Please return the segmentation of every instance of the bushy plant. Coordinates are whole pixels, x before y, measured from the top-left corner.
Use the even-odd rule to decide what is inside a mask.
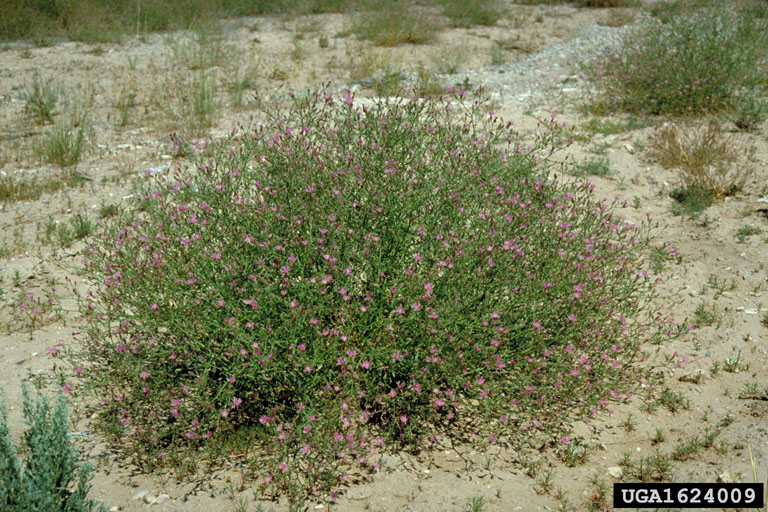
[[[104,409],[99,418],[121,447],[145,465],[187,460],[201,448],[246,447],[266,491],[318,491],[345,481],[351,468],[376,468],[380,451],[398,446],[419,449],[441,434],[473,442],[517,443],[533,435],[568,443],[568,422],[594,414],[610,400],[624,397],[637,382],[641,342],[667,329],[647,306],[652,290],[643,267],[644,228],[614,217],[609,200],[595,201],[590,183],[563,184],[546,174],[545,159],[562,141],[562,129],[553,118],[530,146],[518,140],[509,125],[463,100],[464,89],[441,98],[356,101],[351,95],[336,97],[321,93],[264,108],[269,121],[254,131],[238,131],[222,142],[198,147],[195,166],[177,168],[169,177],[155,176],[137,206],[104,232],[86,252],[85,270],[95,284],[84,305],[88,322],[82,351],[71,353],[84,386],[96,391]]]
[[[25,385],[23,391],[23,410],[25,419],[29,427],[23,436],[20,450],[14,447],[7,424],[7,415],[4,403],[0,400],[0,512],[30,512],[37,511],[86,512],[94,510],[106,510],[96,501],[87,497],[90,490],[91,466],[86,463],[78,464],[80,455],[70,442],[67,424],[67,407],[61,392],[53,409],[47,399],[41,396],[33,398]],[[21,461],[18,456],[18,450],[26,455]]]
[[[618,50],[594,60],[585,66],[585,73],[598,91],[597,103],[608,109],[655,114],[698,114],[722,110],[729,107],[734,94],[742,87],[752,90],[765,88],[766,54],[768,47],[768,18],[755,16],[753,10],[760,8],[767,10],[764,2],[695,2],[675,16],[674,11],[663,20],[652,18],[624,37]]]

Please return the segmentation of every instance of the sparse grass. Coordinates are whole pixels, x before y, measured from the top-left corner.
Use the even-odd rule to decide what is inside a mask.
[[[694,436],[677,444],[674,448],[671,455],[675,461],[682,461],[687,460],[699,453],[702,447],[700,440],[698,436]]]
[[[703,302],[698,305],[694,311],[693,322],[694,327],[700,327],[712,325],[717,320],[717,314],[713,306],[709,307]]]
[[[569,467],[573,467],[582,465],[586,462],[591,451],[590,447],[582,443],[575,440],[571,440],[569,442],[558,449],[558,457]]]
[[[579,7],[605,8],[620,7],[629,7],[638,5],[636,0],[519,0],[517,3],[532,5],[550,4],[573,3]]]
[[[441,28],[441,24],[435,15],[430,10],[419,5],[414,5],[396,0],[385,0],[381,1],[367,1],[363,3],[364,10],[355,15],[351,29],[359,38],[371,41],[374,45],[390,47],[405,43],[410,44],[424,44],[432,41],[436,34]]]
[[[119,126],[127,126],[130,122],[131,114],[133,110],[137,105],[137,95],[134,80],[130,79],[128,83],[121,86],[118,96],[114,104],[114,108],[118,111]]]
[[[765,13],[768,9],[764,1],[754,0],[742,2],[686,2],[696,4],[696,8],[680,8],[680,12],[667,10],[663,20],[655,19],[640,25],[625,36],[621,47],[615,52],[602,56],[584,67],[584,71],[598,90],[597,104],[609,111],[616,110],[652,114],[699,114],[727,110],[738,91],[745,89],[751,94],[765,89],[764,73],[768,46],[768,17],[756,15],[756,10]]]
[[[494,46],[490,48],[490,61],[491,65],[496,66],[500,66],[506,64],[509,60],[509,55],[508,51],[498,46]]]
[[[670,412],[675,413],[682,409],[690,409],[690,400],[681,392],[674,391],[669,388],[664,388],[657,398],[648,404],[648,410],[654,410],[660,406],[666,407]]]
[[[665,440],[665,435],[662,429],[657,427],[655,430],[654,436],[651,441],[653,445],[662,444]]]
[[[24,91],[20,94],[20,98],[25,102],[24,108],[26,113],[36,121],[40,125],[51,122],[61,94],[61,90],[52,77],[46,80],[41,77],[37,70],[34,74],[32,84]]]
[[[421,97],[431,97],[438,96],[446,91],[440,82],[439,78],[429,69],[423,67],[418,70],[417,79],[414,89],[414,92]]]
[[[736,287],[736,283],[734,279],[721,278],[714,274],[710,274],[709,279],[708,277],[707,285],[715,291],[715,299],[716,299],[725,292],[733,291]]]
[[[664,454],[657,448],[651,456],[634,459],[629,451],[622,454],[622,459],[618,464],[624,468],[624,480],[639,480],[643,482],[658,482],[671,481],[675,478],[672,468],[672,457]]]
[[[250,96],[246,98],[246,92],[255,86],[258,74],[256,66],[251,66],[244,70],[239,67],[237,69],[230,71],[231,80],[229,87],[230,105],[234,108],[241,107],[246,99],[250,99]]]
[[[76,165],[84,155],[87,139],[90,132],[90,111],[92,99],[89,95],[82,98],[73,98],[67,99],[64,111],[58,116],[53,124],[42,135],[36,144],[35,151],[41,159],[49,163],[57,165],[62,168]]]
[[[604,136],[614,135],[642,129],[652,125],[655,122],[650,118],[642,117],[631,115],[624,119],[614,120],[593,116],[587,121],[578,125],[579,132],[583,132],[585,138],[590,138],[597,133]]]
[[[755,381],[751,381],[744,384],[738,396],[739,399],[752,399],[756,400],[761,399],[768,397],[768,388]]]
[[[36,177],[31,179],[0,175],[0,201],[13,201],[36,200],[40,198],[42,194],[55,192],[63,187],[64,183],[57,179],[53,179],[42,181],[38,180]]]
[[[112,203],[107,203],[102,201],[99,206],[98,211],[98,218],[103,219],[110,218],[116,216],[119,212],[119,208],[118,204]]]
[[[762,318],[761,320],[761,324],[765,327],[768,328],[768,313],[765,313]]]
[[[44,238],[50,243],[54,241],[61,247],[69,247],[76,241],[81,240],[89,236],[93,233],[95,226],[93,222],[87,218],[87,214],[78,214],[71,217],[68,222],[56,222],[51,218],[43,225],[44,229]]]
[[[622,421],[619,425],[622,428],[627,432],[632,432],[636,429],[638,424],[632,413],[629,413],[626,419]]]
[[[165,114],[172,127],[181,133],[190,134],[200,134],[212,126],[220,108],[220,103],[217,88],[217,81],[215,72],[211,70],[199,70],[197,71],[186,71],[166,77],[165,86],[160,90],[155,98],[155,103]]]
[[[755,226],[748,225],[744,225],[737,230],[736,236],[738,243],[746,243],[751,236],[760,234],[762,231],[759,227]]]
[[[486,512],[486,501],[483,495],[476,495],[469,498],[462,512]]]
[[[608,158],[602,157],[600,158],[596,158],[584,161],[574,165],[571,173],[575,175],[585,175],[607,177],[612,174]]]
[[[499,19],[504,15],[504,10],[502,4],[499,0],[486,0],[481,2],[460,0],[439,0],[438,3],[442,8],[444,14],[450,18],[451,25],[455,27],[469,27],[475,25],[491,26],[496,24]]]

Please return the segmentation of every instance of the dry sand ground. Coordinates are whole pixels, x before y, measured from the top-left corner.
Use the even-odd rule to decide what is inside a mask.
[[[588,424],[575,426],[582,443],[593,448],[584,463],[568,468],[550,449],[536,455],[542,465],[532,478],[516,453],[460,453],[449,447],[421,456],[393,454],[370,482],[348,487],[335,505],[320,501],[305,504],[308,509],[446,511],[468,510],[468,500],[482,495],[488,511],[559,510],[566,498],[575,510],[585,510],[596,489],[589,481],[596,474],[607,484],[618,480],[616,470],[624,451],[636,458],[651,456],[656,448],[666,453],[730,417],[714,445],[672,465],[676,481],[753,480],[748,447],[756,459],[758,480],[765,481],[768,470],[768,355],[768,328],[760,323],[768,304],[768,203],[768,143],[765,123],[756,134],[733,133],[736,141],[756,145],[755,174],[741,194],[710,207],[699,221],[671,214],[669,194],[677,175],[650,162],[642,149],[654,127],[605,135],[598,132],[572,146],[566,154],[577,163],[596,156],[594,152],[604,151],[613,175],[593,178],[601,195],[625,197],[630,204],[619,213],[639,222],[649,211],[657,223],[654,246],[674,246],[681,259],[668,261],[662,306],[678,323],[690,322],[701,303],[715,312],[714,322],[661,349],[661,354],[679,354],[687,360],[683,367],[664,370],[664,385],[690,399],[690,408],[673,413],[664,407],[648,413],[643,395]],[[149,34],[118,45],[63,42],[45,48],[11,43],[0,51],[0,171],[4,177],[45,180],[63,174],[56,166],[43,163],[35,152],[44,129],[25,116],[19,94],[32,83],[34,73],[56,78],[74,95],[92,95],[91,122],[87,153],[76,169],[90,179],[30,201],[0,202],[0,384],[5,395],[14,432],[21,431],[20,381],[48,371],[56,362],[45,349],[70,341],[80,322],[73,289],[86,290],[76,273],[82,241],[67,247],[45,237],[43,224],[49,217],[62,224],[79,212],[95,219],[101,203],[123,205],[145,169],[173,162],[167,132],[182,127],[166,109],[178,78],[171,66],[172,48],[184,50],[179,34]],[[378,71],[428,69],[459,74],[442,78],[449,84],[467,70],[519,59],[569,39],[595,23],[619,24],[632,18],[634,11],[578,10],[568,6],[517,7],[495,27],[445,30],[432,44],[377,49],[344,33],[348,25],[342,15],[228,20],[220,33],[225,37],[208,48],[222,48],[213,63],[223,105],[209,134],[218,137],[238,123],[247,123],[257,113],[246,105],[235,107],[227,91],[238,70],[263,90],[281,86],[299,89],[331,80],[333,88],[362,81]],[[116,510],[198,511],[237,510],[237,498],[249,502],[248,510],[258,510],[247,483],[242,487],[236,470],[217,472],[197,483],[177,482],[169,475],[141,475],[101,445],[81,407],[75,428],[85,436],[77,439],[97,468],[92,495]],[[535,126],[534,117],[554,112],[577,129],[589,120],[578,111],[579,89],[561,79],[574,73],[563,64],[552,76],[550,100],[543,102],[521,102],[518,97],[496,97],[496,111],[525,130]],[[31,318],[17,304],[51,297],[56,308]],[[744,226],[758,227],[763,232],[738,241],[737,232]],[[262,503],[264,510],[287,510],[285,503]],[[663,430],[666,440],[654,445],[656,428]],[[625,428],[630,413],[637,427]],[[489,86],[504,82],[504,75],[498,75]],[[150,504],[161,493],[169,496]],[[685,129],[706,124],[701,120]],[[544,480],[550,471],[551,487]]]

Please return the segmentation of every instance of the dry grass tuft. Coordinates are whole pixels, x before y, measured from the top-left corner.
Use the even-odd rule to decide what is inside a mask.
[[[724,134],[719,123],[712,121],[706,127],[683,130],[674,125],[666,125],[659,128],[650,136],[648,143],[648,150],[651,158],[666,169],[679,168],[681,185],[687,189],[704,190],[714,199],[734,194],[742,189],[754,173],[754,169],[748,162],[755,154],[755,147],[736,142],[733,137]]]

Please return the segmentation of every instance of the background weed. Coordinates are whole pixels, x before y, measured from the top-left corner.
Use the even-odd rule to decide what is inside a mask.
[[[618,51],[600,58],[585,66],[584,71],[597,89],[599,95],[598,102],[606,105],[608,109],[654,114],[698,114],[727,109],[737,90],[761,91],[766,86],[763,79],[768,45],[768,18],[754,16],[753,9],[768,9],[763,2],[700,2],[695,9],[665,10],[664,17],[643,24],[626,35]]]
[[[25,102],[25,110],[28,115],[36,120],[37,123],[41,125],[52,120],[61,92],[60,88],[54,81],[52,77],[46,80],[41,78],[40,74],[36,71],[33,76],[33,82],[27,89],[20,94],[20,98]]]
[[[647,152],[651,158],[665,168],[678,170],[680,186],[671,194],[679,203],[688,206],[690,210],[701,210],[716,199],[739,192],[751,178],[755,169],[747,163],[753,156],[755,151],[754,146],[745,146],[734,141],[732,136],[726,136],[718,123],[712,121],[705,127],[683,131],[674,125],[661,126],[648,139]]]
[[[415,44],[423,44],[431,41],[441,26],[434,14],[425,8],[396,0],[386,0],[377,2],[363,2],[364,9],[354,19],[351,29],[359,38],[371,41],[374,45],[389,47],[404,43]]]
[[[751,236],[760,234],[762,231],[758,226],[745,225],[737,230],[736,236],[738,243],[746,243]]]
[[[589,175],[594,176],[607,177],[612,174],[608,159],[604,157],[592,159],[575,164],[572,169],[571,173],[577,175]]]
[[[727,112],[725,117],[735,125],[740,130],[750,132],[756,130],[759,125],[763,123],[768,115],[768,100],[750,95],[737,97],[733,100],[731,109]]]
[[[469,27],[475,25],[491,26],[496,24],[499,19],[504,15],[504,10],[499,0],[492,0],[480,2],[468,2],[460,0],[440,0],[439,4],[442,8],[444,14],[450,18],[450,24],[455,27]]]

